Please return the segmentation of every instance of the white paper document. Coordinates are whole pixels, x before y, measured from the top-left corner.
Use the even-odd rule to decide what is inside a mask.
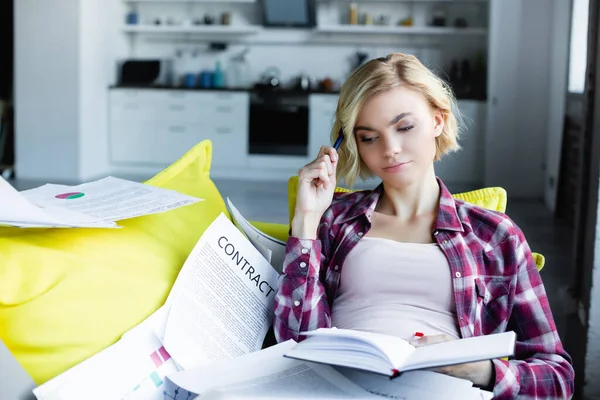
[[[411,371],[403,373],[395,379],[379,374],[341,367],[333,367],[341,374],[354,383],[368,392],[383,398],[402,400],[440,399],[449,400],[481,400],[485,398],[483,392],[478,388],[474,387],[471,381],[453,377],[430,371]]]
[[[75,186],[48,184],[32,189],[19,192],[0,177],[0,224],[25,228],[40,227],[70,227],[113,228],[118,227],[116,221],[168,211],[203,200],[173,191],[131,181],[110,177]]]
[[[161,315],[157,314],[149,318],[122,337],[120,341],[37,388],[33,391],[38,400],[157,400],[172,399],[191,400],[196,395],[176,386],[170,381],[166,379],[166,375],[179,371],[178,366],[153,332],[153,325]]]
[[[225,215],[221,214],[206,230],[184,264],[166,302],[168,309],[164,346],[183,368],[187,369],[216,360],[229,359],[260,350],[266,334],[272,322],[274,298],[278,285],[278,273],[231,222]]]
[[[240,357],[234,360],[222,361],[206,366],[171,374],[167,377],[176,385],[192,392],[200,394],[199,398],[203,400],[230,399],[375,399],[380,398],[362,389],[329,366],[315,364],[284,358],[283,354],[294,345],[295,341],[289,341],[271,347],[267,349]]]
[[[279,273],[282,273],[284,259],[285,255],[286,243],[271,236],[266,234],[255,227],[244,217],[227,197],[227,202],[234,224],[245,233],[248,239],[263,255]]]

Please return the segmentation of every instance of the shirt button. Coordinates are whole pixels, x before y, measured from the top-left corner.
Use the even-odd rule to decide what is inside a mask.
[[[296,307],[300,305],[300,301],[299,300],[295,300],[294,302],[294,306],[296,306]]]
[[[456,272],[455,275],[458,279],[459,278],[461,277],[461,273],[460,272]]]
[[[300,265],[301,268],[306,268],[307,264],[305,262],[301,262]]]
[[[301,252],[302,254],[306,254],[310,251],[306,248],[302,248]]]
[[[335,271],[339,270],[339,266],[337,264],[334,268]]]
[[[362,232],[358,232],[358,236],[362,236],[361,237],[365,234]]]
[[[446,240],[442,241],[442,245],[443,243],[444,245],[448,243],[447,242],[449,241]]]
[[[434,236],[437,236],[439,233],[438,229],[437,231],[436,229],[433,233]]]
[[[484,298],[484,302],[487,303],[488,303],[490,299],[490,295],[488,294],[486,294]]]

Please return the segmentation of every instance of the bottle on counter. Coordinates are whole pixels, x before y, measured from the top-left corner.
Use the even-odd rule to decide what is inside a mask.
[[[251,86],[250,77],[250,68],[246,58],[246,55],[249,50],[247,47],[245,50],[238,54],[232,57],[230,61],[228,66],[227,79],[227,86],[235,88],[245,88]]]
[[[212,76],[213,80],[212,85],[215,88],[222,88],[224,85],[224,75],[222,70],[220,61],[216,62],[215,70]]]
[[[349,24],[352,25],[358,25],[359,14],[358,13],[358,4],[356,3],[351,3],[349,6]]]

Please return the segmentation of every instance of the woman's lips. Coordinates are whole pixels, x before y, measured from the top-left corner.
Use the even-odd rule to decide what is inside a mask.
[[[383,168],[386,172],[396,172],[401,170],[407,165],[411,162],[410,161],[408,162],[399,162]]]

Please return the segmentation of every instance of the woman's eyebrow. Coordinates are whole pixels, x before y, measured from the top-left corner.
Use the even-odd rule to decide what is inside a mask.
[[[413,114],[409,112],[405,112],[398,115],[391,120],[388,125],[389,126],[393,125],[408,116],[412,115]],[[354,128],[354,132],[357,133],[355,132],[362,130],[372,132],[376,130],[372,128],[371,127],[359,125]]]
[[[392,125],[398,122],[408,116],[412,115],[413,114],[409,112],[405,112],[398,115],[390,121],[388,125]]]

